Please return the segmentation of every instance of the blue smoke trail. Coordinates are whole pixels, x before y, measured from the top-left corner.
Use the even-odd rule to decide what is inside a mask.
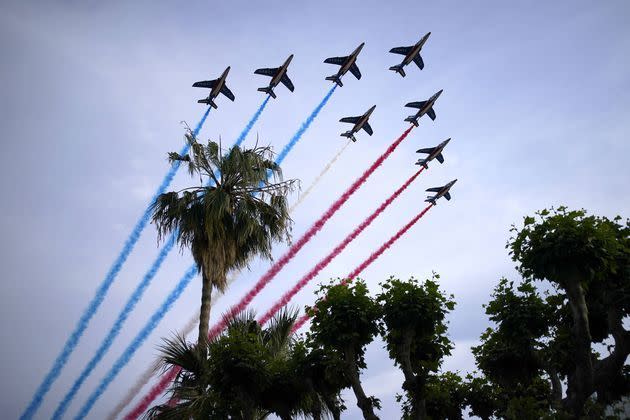
[[[158,309],[151,317],[149,321],[144,327],[136,336],[130,344],[116,361],[111,369],[99,384],[95,391],[92,393],[75,418],[76,419],[83,419],[87,416],[94,404],[121,370],[130,360],[133,355],[148,337],[169,310],[173,304],[180,296],[184,290],[197,273],[197,267],[193,264]]]
[[[58,420],[62,418],[74,397],[84,382],[89,376],[107,352],[120,332],[124,323],[142,297],[144,292],[147,288],[164,260],[173,247],[176,241],[176,234],[172,234],[164,246],[159,253],[156,261],[143,278],[125,305],[109,332],[92,358],[76,380],[55,411],[52,418]]]
[[[173,232],[169,237],[165,245],[160,251],[157,258],[151,266],[131,296],[106,337],[101,344],[93,358],[89,362],[59,405],[53,415],[53,419],[58,420],[64,415],[71,402],[82,385],[105,355],[122,329],[124,323],[137,304],[141,299],[146,289],[161,267],[163,262],[175,244],[177,233]],[[258,108],[238,137],[233,147],[238,146],[243,142],[259,118],[271,97],[267,96],[266,98]],[[195,129],[194,134],[197,134],[202,125],[198,125]]]
[[[259,118],[262,112],[265,108],[271,96],[266,96],[266,98],[247,124],[246,126],[240,134],[235,143],[233,147],[236,146],[240,146],[247,136]]]
[[[151,215],[150,207],[149,205],[136,224],[118,256],[81,317],[71,335],[65,343],[61,353],[56,358],[51,369],[37,389],[30,403],[21,416],[21,420],[30,420],[39,408],[45,396],[54,382],[58,377],[78,343],[92,318],[102,303],[109,289],[138,240]],[[160,194],[164,192],[173,179],[181,162],[175,162],[171,167],[150,202],[151,205]],[[201,129],[211,109],[209,106],[204,115],[195,128],[194,132],[196,136]],[[180,152],[181,155],[187,154],[190,146],[187,142]]]
[[[168,311],[174,302],[181,294],[192,278],[197,271],[197,264],[192,264],[175,288],[169,295],[166,301],[161,305],[138,335],[133,340],[103,379],[84,405],[75,419],[81,419],[85,418],[93,406],[117,375],[126,365],[151,332],[155,329],[160,321]],[[332,95],[336,88],[335,84],[302,124],[298,130],[276,158],[276,163],[279,164],[283,161],[311,124]],[[253,116],[237,139],[235,145],[240,145],[244,140],[258,118],[269,100],[268,96]]]
[[[282,150],[278,155],[276,159],[276,164],[280,165],[288,154],[301,138],[306,131],[333,94],[337,86],[336,83],[329,91],[326,95],[313,111],[302,124],[291,139],[285,146]]]

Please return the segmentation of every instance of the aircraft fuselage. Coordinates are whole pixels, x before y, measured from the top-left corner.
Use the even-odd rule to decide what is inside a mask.
[[[402,65],[409,65],[420,52],[423,46],[426,42],[429,37],[430,33],[422,37],[421,40],[413,46],[412,50],[406,55],[402,63]]]
[[[228,74],[230,70],[230,67],[227,67],[227,68],[222,74],[218,80],[216,84],[209,94],[208,99],[211,100],[217,97],[221,91],[225,83]]]
[[[282,78],[286,73],[289,65],[293,57],[293,54],[288,57],[288,58],[285,62],[280,68],[277,74],[272,78],[270,82],[269,87],[272,88],[276,87],[280,82]]]
[[[353,51],[346,62],[341,66],[337,74],[340,77],[344,75],[356,61],[358,56],[364,45],[364,43],[363,43]]]

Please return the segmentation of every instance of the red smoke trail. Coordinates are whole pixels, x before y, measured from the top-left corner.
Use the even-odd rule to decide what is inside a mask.
[[[433,205],[434,204],[430,204],[419,213],[408,223],[379,248],[374,252],[356,268],[340,283],[342,284],[346,284],[356,278],[363,271],[377,259],[414,225],[421,218],[426,214]],[[309,318],[308,314],[305,314],[297,320],[292,329],[293,333],[297,332]]]
[[[359,225],[339,244],[323,259],[318,263],[304,276],[271,307],[259,320],[259,324],[263,325],[273,317],[275,313],[288,303],[306,284],[318,275],[320,271],[324,268],[338,255],[367,227],[421,174],[424,169],[422,167],[416,172],[399,188]]]
[[[237,304],[233,306],[209,332],[209,339],[216,337],[225,327],[228,321],[246,308],[254,298],[301,249],[309,240],[323,228],[326,223],[372,174],[395,150],[408,135],[415,126],[412,125],[402,133],[400,137],[390,145],[386,151],[349,187],[309,229],[299,240],[295,242],[283,256],[262,276],[256,284]],[[162,394],[177,375],[179,369],[170,369],[139,403],[124,419],[134,420],[141,416],[153,401]]]

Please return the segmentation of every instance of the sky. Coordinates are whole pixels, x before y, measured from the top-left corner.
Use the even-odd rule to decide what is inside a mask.
[[[293,94],[280,85],[245,144],[268,144],[279,151],[331,86],[323,79],[339,69],[322,61],[328,57],[347,55],[362,42],[366,44],[357,61],[363,77],[358,81],[349,74],[282,166],[285,178],[299,179],[304,190],[345,142],[339,134],[350,127],[338,119],[358,115],[377,105],[370,121],[374,136],[362,132],[294,214],[293,235],[295,239],[407,128],[405,103],[424,100],[439,89],[445,89],[435,106],[437,120],[422,119],[401,146],[301,252],[253,302],[252,307],[262,313],[417,169],[415,151],[451,137],[442,166],[435,161],[399,199],[293,300],[297,306],[312,304],[316,283],[348,273],[424,206],[425,189],[458,178],[449,202],[443,200],[362,275],[374,294],[388,276],[426,278],[439,272],[441,289],[454,295],[458,305],[449,316],[449,336],[456,346],[443,368],[465,373],[475,369],[470,347],[489,324],[482,307],[500,278],[519,279],[505,248],[511,225],[537,210],[560,205],[586,209],[598,215],[627,217],[630,206],[629,180],[630,76],[630,4],[624,0],[607,2],[565,1],[532,3],[523,1],[439,2],[398,1],[230,2],[69,1],[23,2],[4,0],[0,5],[0,76],[2,81],[0,179],[1,278],[0,293],[3,374],[0,383],[0,412],[13,419],[23,411],[167,170],[166,153],[182,148],[184,130],[181,121],[195,125],[206,109],[195,101],[205,94],[191,83],[216,78],[229,65],[232,69],[226,82],[237,98],[234,103],[220,96],[199,137],[230,145],[265,97],[255,90],[270,80],[252,72],[259,67],[278,67],[291,53],[295,55],[288,72],[296,88]],[[63,372],[47,396],[36,418],[48,418],[92,354],[158,251],[155,227],[149,226]],[[103,418],[143,370],[155,360],[161,339],[179,330],[198,307],[201,287],[197,278],[94,407],[93,418]],[[72,416],[192,261],[189,253],[172,252],[105,359],[82,388],[69,411]],[[367,393],[382,399],[381,418],[395,418],[400,413],[395,398],[403,378],[378,339],[367,348],[368,371],[361,373]],[[269,266],[269,261],[254,261],[213,308],[212,321],[238,300]],[[405,79],[387,69],[403,57],[387,53],[393,47],[412,45],[429,30],[433,34],[423,48],[424,70],[408,65]],[[361,418],[353,395],[346,394],[348,419]],[[182,170],[171,187],[178,188],[194,183]],[[288,246],[278,243],[273,256],[281,256]]]

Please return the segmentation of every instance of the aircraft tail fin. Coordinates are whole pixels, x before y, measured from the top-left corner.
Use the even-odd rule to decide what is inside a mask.
[[[396,65],[391,67],[388,69],[394,71],[399,74],[403,77],[407,76],[406,75],[402,65]]]
[[[435,205],[437,204],[436,200],[434,196],[429,196],[423,201],[428,202],[432,204]]]
[[[403,121],[409,122],[416,126],[417,128],[419,125],[418,120],[414,117],[416,116],[409,116]]]
[[[215,102],[210,99],[201,99],[196,102],[212,106],[213,108],[217,109],[218,107]]]
[[[347,132],[341,134],[341,136],[346,137],[350,139],[354,142],[356,142],[356,139],[353,134],[355,134],[351,131],[347,131]]]
[[[263,87],[256,90],[263,92],[264,92],[268,94],[273,98],[276,99],[276,95],[271,87]]]
[[[427,159],[419,159],[416,163],[416,165],[420,165],[424,167],[426,169],[428,169]]]
[[[327,77],[324,79],[335,82],[339,87],[342,87],[343,85],[339,76],[335,75]]]

